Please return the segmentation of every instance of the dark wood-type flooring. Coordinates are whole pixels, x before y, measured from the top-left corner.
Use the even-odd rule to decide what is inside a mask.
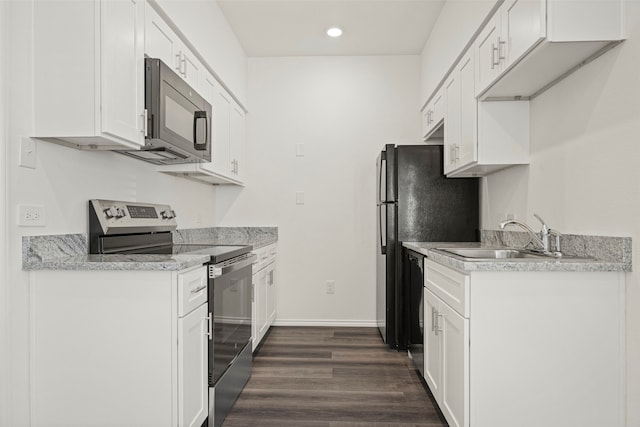
[[[222,427],[439,427],[447,425],[419,378],[405,352],[399,352],[387,349],[376,328],[277,327],[273,327],[255,356],[252,376]]]

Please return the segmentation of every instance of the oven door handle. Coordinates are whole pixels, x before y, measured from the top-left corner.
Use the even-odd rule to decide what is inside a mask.
[[[252,265],[257,258],[255,254],[251,253],[244,257],[238,261],[228,265],[224,263],[209,266],[209,278],[214,279],[221,276],[243,268]]]

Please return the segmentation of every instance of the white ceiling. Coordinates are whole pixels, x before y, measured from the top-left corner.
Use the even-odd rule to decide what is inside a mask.
[[[400,55],[420,53],[445,0],[232,0],[217,0],[220,7],[249,57],[264,56],[370,55]],[[331,26],[340,26],[344,31],[343,36],[335,39],[327,36],[325,30]]]

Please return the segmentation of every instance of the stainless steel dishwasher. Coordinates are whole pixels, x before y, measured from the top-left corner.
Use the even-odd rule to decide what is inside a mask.
[[[408,321],[409,325],[408,332],[408,352],[413,361],[415,366],[424,377],[424,350],[423,346],[424,320],[424,255],[410,250],[406,250],[405,265],[405,282],[408,295],[407,302]]]

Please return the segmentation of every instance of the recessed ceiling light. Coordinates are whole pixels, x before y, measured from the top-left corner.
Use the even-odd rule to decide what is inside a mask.
[[[341,28],[337,27],[332,27],[326,30],[327,35],[331,37],[339,37],[343,34],[343,30]]]

